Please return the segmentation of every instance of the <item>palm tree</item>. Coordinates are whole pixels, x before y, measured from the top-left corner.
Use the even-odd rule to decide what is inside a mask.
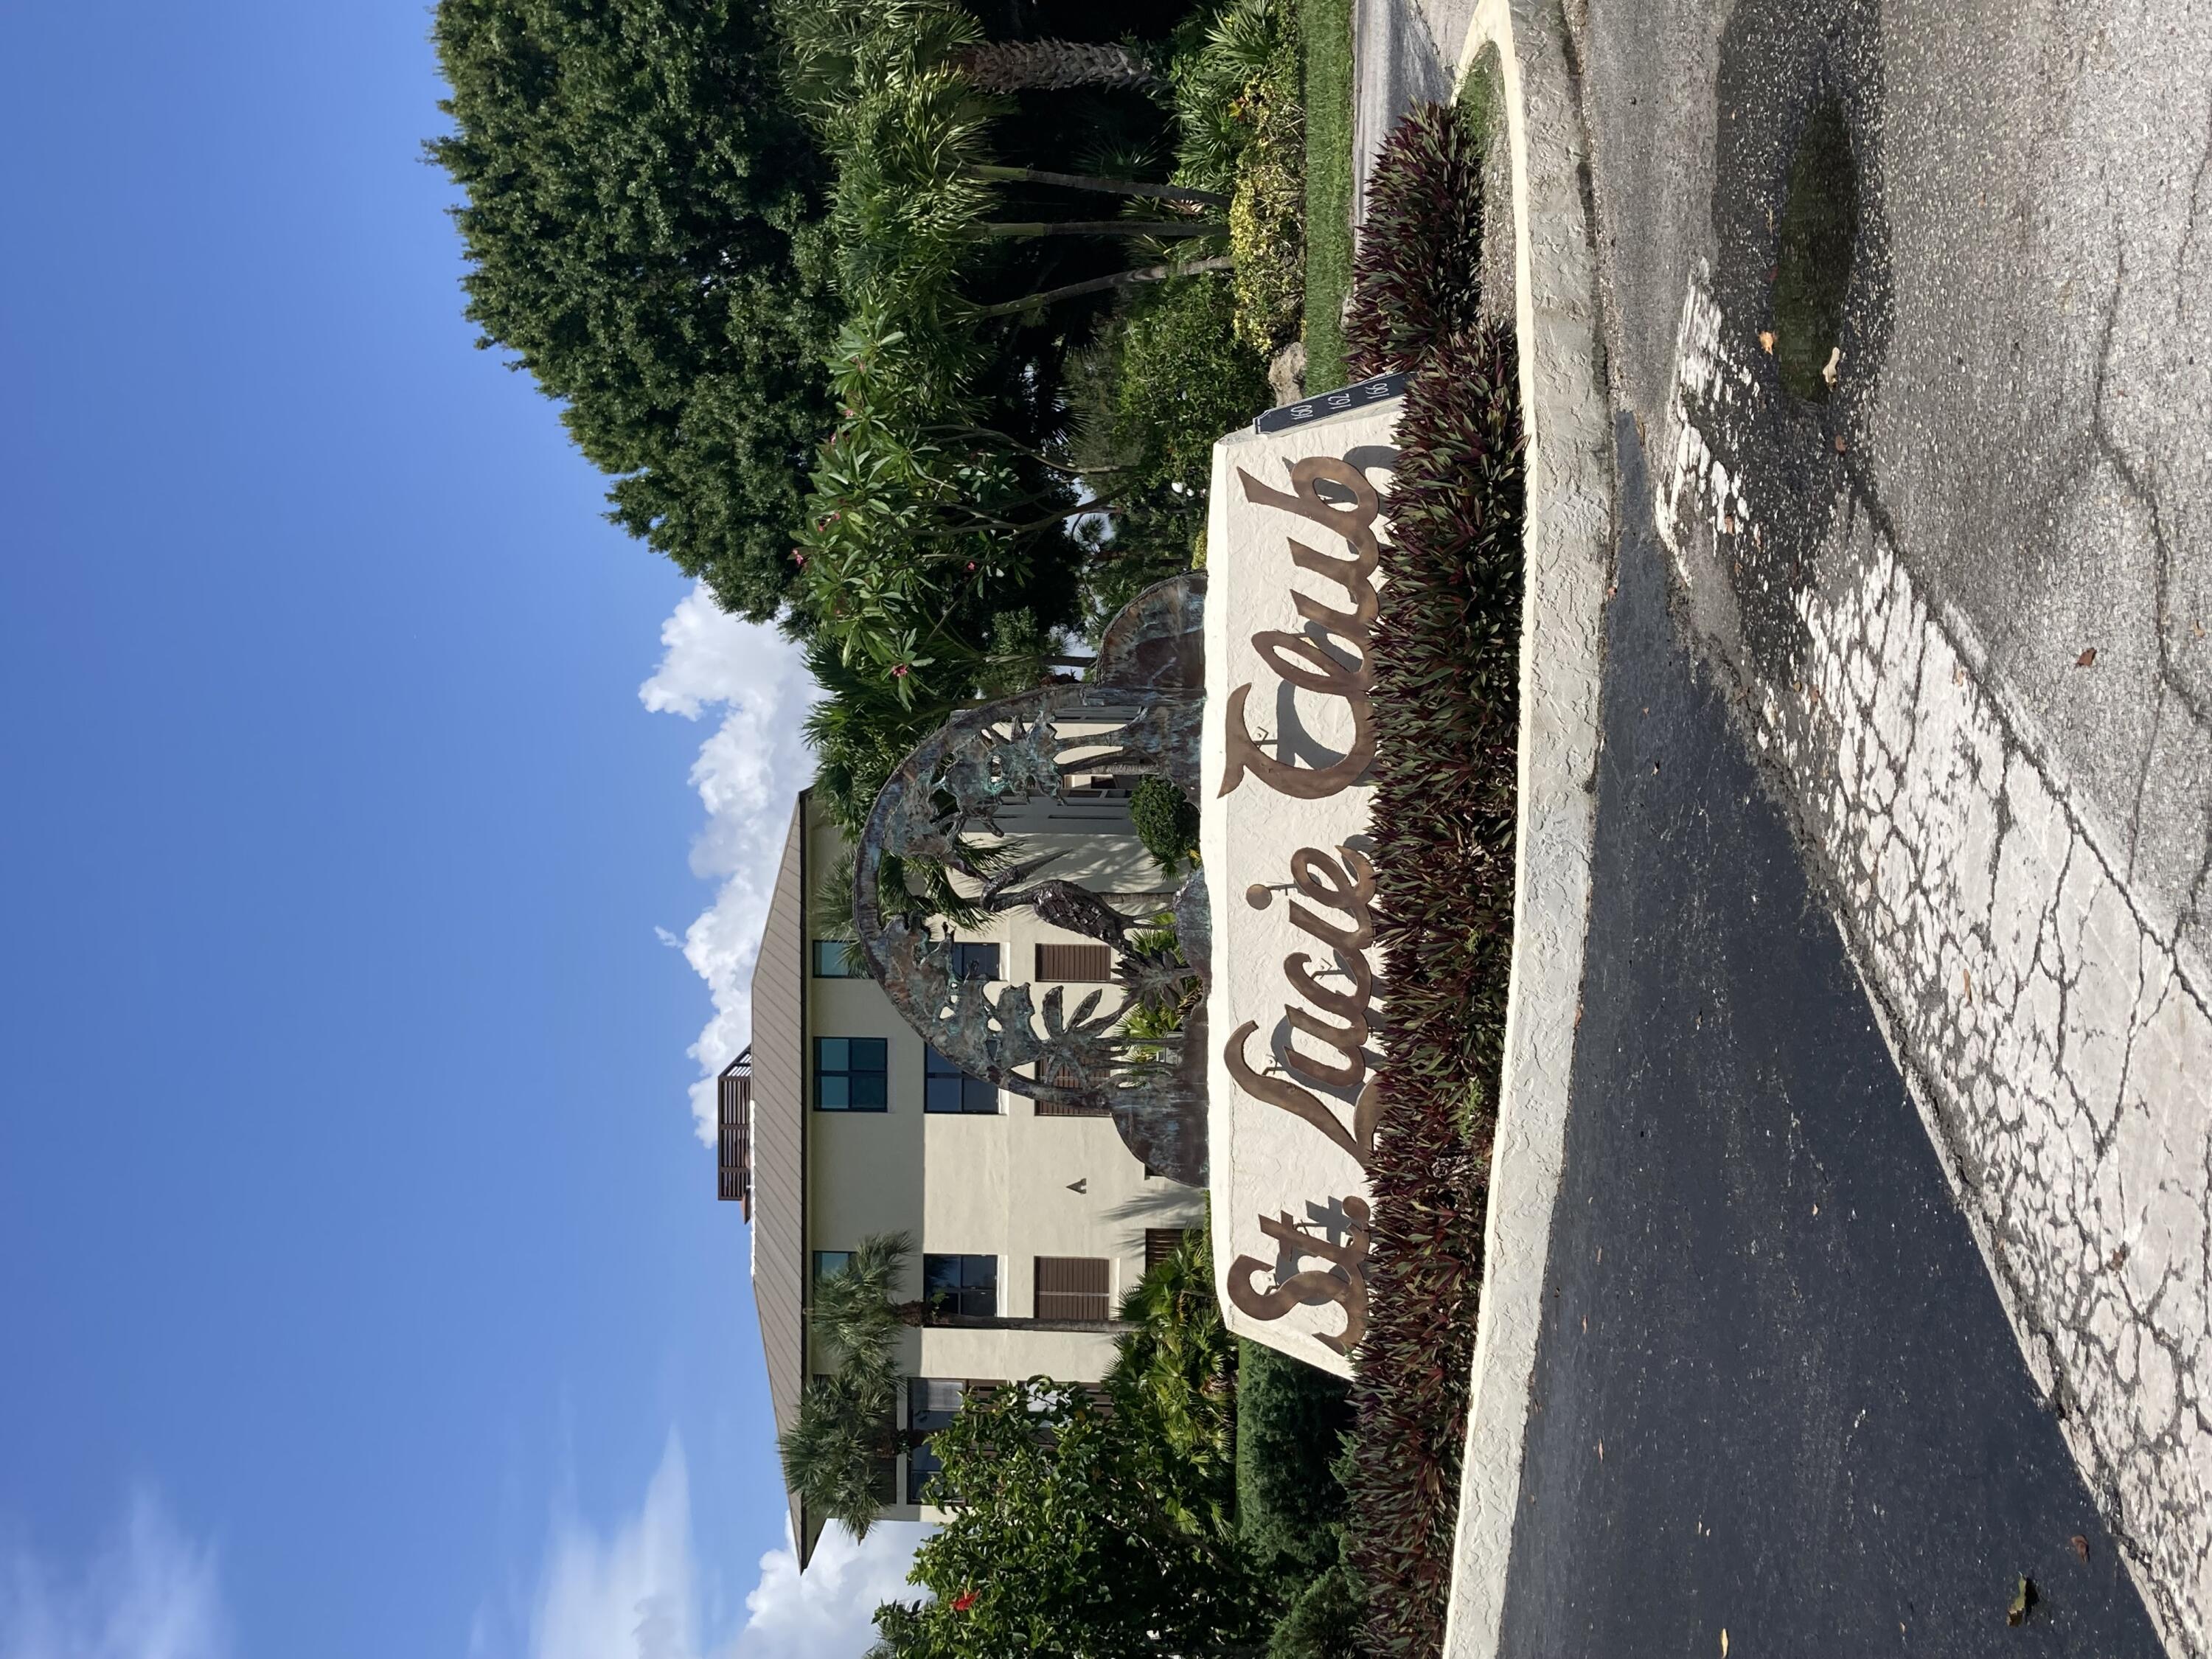
[[[1141,90],[1157,83],[1159,73],[1148,59],[1126,45],[1051,40],[1000,42],[988,41],[976,17],[953,0],[787,0],[776,8],[778,21],[793,58],[793,89],[804,100],[836,96],[888,52],[906,66],[940,63],[957,69],[981,90],[1000,94],[1093,87]]]
[[[895,1382],[886,1379],[878,1395],[864,1379],[849,1379],[843,1371],[811,1381],[801,1395],[797,1420],[778,1441],[787,1488],[799,1495],[808,1510],[845,1525],[856,1540],[865,1538],[886,1498],[885,1478],[900,1448],[896,1423]]]
[[[844,1524],[856,1540],[865,1537],[885,1500],[884,1484],[894,1458],[911,1444],[911,1432],[896,1428],[897,1340],[902,1329],[920,1326],[955,1326],[975,1328],[1099,1331],[1123,1329],[1121,1322],[952,1315],[931,1300],[894,1300],[913,1253],[908,1234],[869,1235],[854,1249],[846,1267],[816,1281],[808,1318],[815,1339],[837,1357],[837,1369],[811,1382],[802,1394],[796,1422],[778,1441],[787,1488],[826,1519]]]
[[[843,1269],[816,1281],[809,1320],[817,1340],[839,1357],[836,1370],[810,1382],[801,1396],[797,1421],[779,1440],[787,1484],[811,1508],[846,1526],[856,1540],[865,1538],[884,1500],[883,1476],[901,1449],[896,1422],[897,1378],[895,1348],[900,1324],[890,1297],[912,1250],[907,1235],[874,1235],[862,1241]]]
[[[949,187],[960,184],[1023,182],[1218,209],[1230,204],[1224,194],[1173,185],[994,164],[979,149],[982,123],[1003,107],[1003,96],[1019,91],[1093,86],[1146,87],[1158,79],[1151,65],[1127,46],[1060,40],[991,42],[973,15],[954,0],[782,0],[776,15],[788,49],[787,82],[796,100],[823,129],[833,151],[903,151],[907,161],[927,157],[921,168],[893,167],[902,194],[921,191],[975,212],[981,202]],[[1003,238],[1073,234],[1160,239],[1218,234],[1222,227],[1194,218],[970,224],[967,234]],[[871,112],[903,143],[866,137]],[[914,217],[910,203],[897,216]]]

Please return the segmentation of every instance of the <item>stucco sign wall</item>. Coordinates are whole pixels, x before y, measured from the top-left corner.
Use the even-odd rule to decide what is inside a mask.
[[[1374,730],[1366,646],[1376,609],[1378,541],[1388,534],[1381,502],[1395,460],[1395,398],[1352,414],[1274,434],[1238,433],[1215,446],[1208,539],[1201,851],[1214,913],[1207,1084],[1212,1223],[1218,1291],[1228,1325],[1237,1333],[1345,1376],[1365,1324],[1369,1207],[1366,1171],[1376,1109],[1371,1029],[1379,1000],[1369,828]]]

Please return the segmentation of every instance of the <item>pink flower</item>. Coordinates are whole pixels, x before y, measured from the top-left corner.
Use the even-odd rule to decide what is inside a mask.
[[[895,678],[902,678],[908,675],[909,672],[908,665],[902,663],[895,665],[891,671]]]

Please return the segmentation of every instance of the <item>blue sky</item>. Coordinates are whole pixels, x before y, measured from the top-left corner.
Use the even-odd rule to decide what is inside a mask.
[[[687,1091],[738,1029],[758,884],[805,763],[789,734],[802,691],[775,641],[715,617],[673,570],[599,519],[601,489],[529,381],[471,346],[444,179],[417,159],[439,91],[422,5],[382,0],[6,3],[0,5],[0,1654],[9,1659],[688,1655],[853,1650],[850,1612],[896,1579],[899,1538],[860,1557],[835,1547],[811,1601],[790,1583],[738,1215],[716,1203]]]

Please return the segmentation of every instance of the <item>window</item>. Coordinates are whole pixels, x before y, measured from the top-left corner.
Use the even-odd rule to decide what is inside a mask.
[[[1036,1257],[1035,1261],[1036,1317],[1039,1319],[1103,1321],[1110,1317],[1110,1263],[1105,1259]]]
[[[859,945],[845,940],[817,939],[811,944],[813,976],[825,978],[859,978],[866,976],[865,969],[860,965]]]
[[[955,977],[963,980],[972,978],[995,980],[1000,977],[1000,946],[996,943],[957,942],[953,945],[953,968]]]
[[[812,1253],[812,1279],[817,1283],[843,1271],[850,1263],[853,1253],[846,1250],[817,1250]]]
[[[820,1110],[882,1111],[887,1107],[887,1041],[883,1038],[816,1038],[815,1042],[814,1106]]]
[[[978,1386],[958,1379],[908,1378],[908,1429],[911,1443],[908,1454],[906,1502],[917,1505],[926,1501],[923,1493],[929,1480],[941,1470],[941,1462],[928,1443],[927,1437],[951,1424],[970,1389]]]
[[[999,1091],[994,1085],[966,1073],[932,1046],[926,1046],[924,1108],[929,1113],[997,1115],[999,1109]]]
[[[1035,981],[1043,981],[1084,982],[1110,982],[1113,979],[1113,952],[1105,944],[1039,944],[1035,946]]]
[[[938,1312],[964,1316],[989,1317],[998,1314],[997,1258],[994,1255],[943,1255],[925,1254],[923,1260],[925,1298]]]

